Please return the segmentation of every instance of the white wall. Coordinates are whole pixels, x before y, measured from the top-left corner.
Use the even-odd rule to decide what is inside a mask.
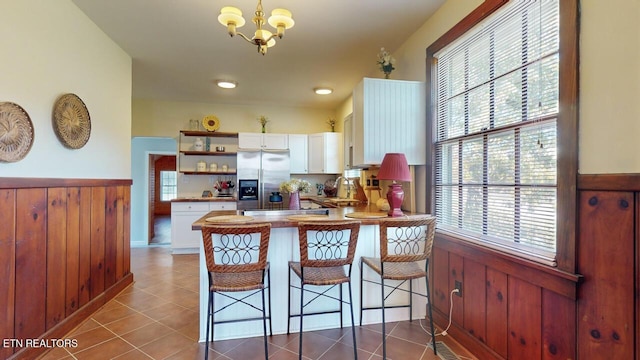
[[[640,0],[582,0],[580,52],[580,112],[579,149],[580,153],[579,172],[583,174],[612,173],[640,173]]]
[[[0,83],[0,101],[14,102],[24,108],[31,118],[35,133],[32,148],[25,158],[16,163],[0,163],[0,177],[79,178],[129,179],[131,171],[130,153],[131,101],[131,58],[112,41],[69,0],[44,1],[32,0],[1,1],[0,39],[2,79]],[[74,93],[84,101],[90,113],[92,129],[90,139],[83,148],[76,150],[66,149],[55,135],[52,125],[52,109],[57,98],[66,93]]]

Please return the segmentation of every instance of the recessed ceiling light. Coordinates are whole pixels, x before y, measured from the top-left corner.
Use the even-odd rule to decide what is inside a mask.
[[[332,93],[333,91],[334,90],[330,88],[318,87],[316,88],[314,88],[314,92],[319,95],[327,95]]]
[[[223,80],[219,80],[216,82],[219,87],[227,89],[232,89],[236,87],[237,86],[237,82],[233,81]]]

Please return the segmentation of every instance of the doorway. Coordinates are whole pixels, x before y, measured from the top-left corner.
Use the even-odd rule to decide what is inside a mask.
[[[149,192],[148,196],[149,202],[148,245],[171,245],[171,200],[177,197],[176,155],[154,154],[149,154],[149,161],[148,186]]]

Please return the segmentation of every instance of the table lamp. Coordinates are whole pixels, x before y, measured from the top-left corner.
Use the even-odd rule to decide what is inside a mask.
[[[377,178],[383,180],[392,180],[393,182],[389,187],[387,194],[387,198],[390,208],[387,216],[396,217],[403,216],[401,209],[404,196],[404,192],[401,185],[398,181],[411,181],[411,176],[408,164],[405,155],[401,153],[386,153],[380,166]]]

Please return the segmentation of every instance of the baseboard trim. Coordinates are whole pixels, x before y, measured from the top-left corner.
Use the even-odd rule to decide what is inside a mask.
[[[122,279],[86,304],[38,338],[42,340],[53,339],[64,339],[64,336],[87,319],[109,301],[114,298],[128,286],[133,283],[133,273],[128,273]],[[34,359],[52,349],[46,347],[32,347],[28,348],[24,348],[17,352],[7,359],[11,360]]]

